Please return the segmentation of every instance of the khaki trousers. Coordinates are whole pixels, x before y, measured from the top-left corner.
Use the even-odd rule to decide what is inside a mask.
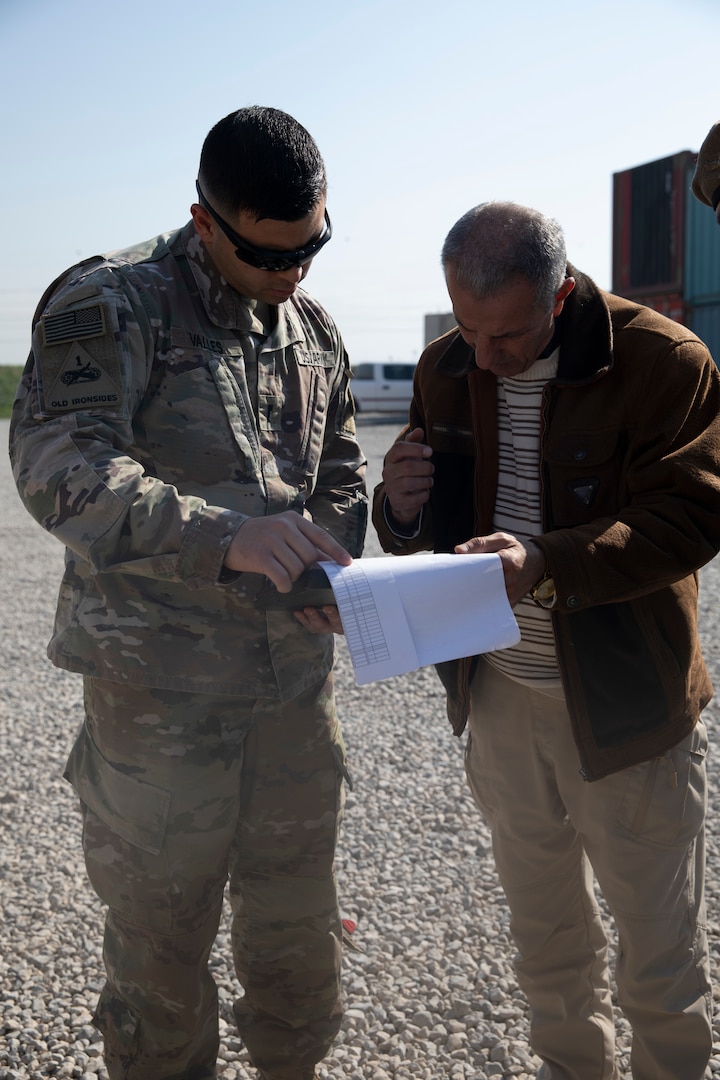
[[[90,882],[107,908],[104,948],[107,981],[94,1018],[103,1035],[110,1080],[200,1080],[214,1076],[218,1044],[218,999],[208,961],[218,928],[226,882],[233,910],[232,943],[234,963],[244,993],[234,1005],[238,1026],[255,1066],[279,1080],[301,1080],[328,1051],[341,1021],[340,977],[341,929],[333,868],[334,852],[343,799],[344,753],[330,679],[290,702],[186,694],[85,679],[86,721],[69,758],[67,773],[83,804],[83,847]]]
[[[584,782],[565,702],[515,683],[482,661],[473,685],[466,772],[473,796],[491,828],[497,871],[509,904],[518,982],[531,1006],[531,1046],[544,1063],[537,1076],[543,1080],[617,1080],[606,937],[593,889],[593,872],[616,924],[619,941],[616,969],[618,1002],[634,1030],[631,1060],[633,1080],[703,1080],[711,1051],[711,993],[703,895],[706,733],[702,721],[685,741],[662,757],[593,782]]]

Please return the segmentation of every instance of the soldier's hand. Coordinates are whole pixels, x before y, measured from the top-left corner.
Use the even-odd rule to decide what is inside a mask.
[[[233,537],[225,555],[224,564],[229,570],[260,573],[269,578],[280,592],[289,592],[293,583],[305,569],[324,559],[330,559],[342,565],[349,565],[352,561],[350,554],[322,528],[292,510],[268,517],[248,518]]]
[[[504,575],[506,590],[511,607],[515,606],[543,576],[547,565],[545,556],[541,549],[531,541],[523,543],[510,534],[500,532],[481,537],[476,537],[455,547],[455,552],[461,554],[497,553],[501,559]]]
[[[394,519],[401,524],[411,524],[416,518],[422,507],[428,500],[433,481],[434,467],[430,460],[432,453],[431,447],[424,442],[424,430],[418,426],[408,433],[403,440],[394,443],[385,457],[382,476],[385,487],[385,493]]]
[[[344,631],[337,607],[332,605],[326,605],[320,608],[310,607],[299,609],[294,612],[296,618],[306,630],[313,634],[330,633],[344,634]]]

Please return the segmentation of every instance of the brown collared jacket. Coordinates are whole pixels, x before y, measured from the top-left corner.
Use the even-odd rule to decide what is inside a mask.
[[[589,781],[664,753],[689,733],[713,693],[697,633],[698,570],[720,550],[720,375],[707,347],[687,329],[647,308],[600,290],[588,277],[568,267],[577,284],[556,324],[560,346],[558,375],[545,386],[542,410],[541,487],[544,532],[533,539],[545,554],[556,585],[558,601],[552,615],[557,655],[583,774]],[[385,550],[400,554],[421,550],[452,551],[457,543],[492,532],[498,465],[495,375],[474,367],[473,354],[455,329],[426,347],[417,369],[408,427],[421,426],[433,451],[434,485],[417,536],[406,540],[394,534],[385,521],[383,484],[375,492],[374,522]],[[457,735],[465,728],[475,657],[437,667],[448,694],[448,714]]]

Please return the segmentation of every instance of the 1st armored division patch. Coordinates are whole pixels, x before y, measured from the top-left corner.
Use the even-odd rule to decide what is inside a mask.
[[[121,399],[119,368],[114,336],[107,326],[106,313],[102,305],[98,303],[44,316],[41,321],[41,347],[36,349],[44,409],[49,412],[62,412],[81,409],[116,407]]]
[[[100,364],[77,342],[73,342],[52,386],[45,388],[43,394],[45,407],[51,411],[65,411],[89,406],[93,407],[116,406],[120,400],[119,388]]]

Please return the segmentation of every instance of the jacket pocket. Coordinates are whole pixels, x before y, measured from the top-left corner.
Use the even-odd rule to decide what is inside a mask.
[[[295,470],[303,476],[314,477],[318,469],[325,435],[332,376],[336,361],[335,354],[331,352],[307,350],[295,345],[293,351],[296,368],[296,379],[288,379],[282,413],[282,435],[289,448],[288,458],[294,461]]]
[[[549,438],[543,450],[544,465],[550,477],[549,489],[552,493],[552,523],[554,528],[576,525],[616,511],[620,503],[620,486],[626,434],[616,429],[588,432],[582,431]]]

